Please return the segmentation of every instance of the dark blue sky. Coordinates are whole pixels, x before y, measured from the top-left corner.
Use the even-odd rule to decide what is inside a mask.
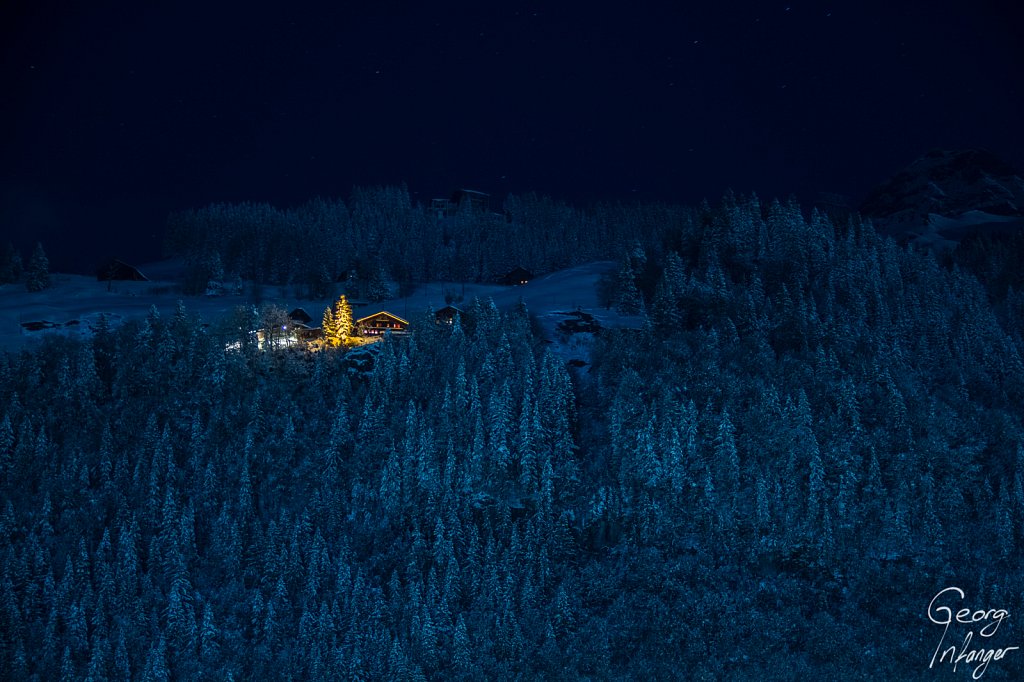
[[[404,183],[423,202],[463,185],[502,195],[533,190],[581,204],[598,199],[653,199],[689,203],[718,198],[726,187],[767,197],[838,192],[859,200],[868,189],[931,148],[985,147],[1024,168],[1024,48],[1013,3],[787,2],[647,3],[471,3],[334,2],[294,9],[285,3],[240,3],[234,11],[189,1],[80,3],[75,9],[48,0],[14,0],[0,8],[0,117],[6,139],[0,147],[0,233],[25,249],[41,238],[57,267],[86,270],[106,255],[141,261],[156,256],[166,213],[215,201],[257,200],[292,205],[315,196],[347,196],[353,184]]]

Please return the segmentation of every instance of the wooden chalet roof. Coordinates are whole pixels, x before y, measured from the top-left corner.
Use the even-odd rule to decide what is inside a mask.
[[[291,320],[307,325],[312,322],[312,318],[303,308],[299,307],[290,312],[288,316]]]
[[[439,309],[435,312],[435,316],[450,315],[458,314],[462,316],[466,315],[464,311],[456,306],[449,304]]]
[[[404,325],[408,325],[409,322],[387,311],[381,311],[356,320],[356,325],[360,325],[364,323],[372,321],[376,318],[383,316],[385,316],[398,322]]]
[[[452,323],[455,317],[457,316],[461,319],[465,319],[466,314],[462,309],[450,304],[441,308],[434,313],[435,320],[439,322]]]

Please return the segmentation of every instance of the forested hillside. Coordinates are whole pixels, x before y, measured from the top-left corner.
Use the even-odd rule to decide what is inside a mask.
[[[236,277],[267,284],[290,285],[310,296],[323,297],[337,280],[360,284],[367,295],[383,280],[396,281],[402,286],[430,280],[493,282],[518,266],[538,274],[620,255],[624,244],[647,238],[672,225],[691,218],[693,211],[684,207],[600,205],[587,212],[536,194],[507,197],[499,214],[464,205],[451,216],[437,217],[412,200],[404,187],[355,188],[347,201],[318,199],[288,210],[265,204],[217,204],[172,215],[168,221],[167,248],[171,254],[184,257],[190,266],[186,288],[192,293],[201,293],[209,280]]]
[[[226,232],[206,231],[224,265],[275,279],[297,258],[306,266],[320,253],[330,274],[379,245],[383,268],[408,267],[413,278],[486,277],[509,264],[552,269],[613,250],[623,265],[607,287],[609,305],[641,311],[643,330],[607,330],[596,339],[590,365],[569,370],[535,337],[526,308],[502,312],[478,300],[459,325],[415,321],[413,335],[377,344],[372,369],[346,352],[259,351],[253,344],[229,353],[183,307],[176,316],[100,331],[90,343],[58,339],[0,361],[0,676],[9,679],[938,679],[928,665],[943,629],[927,619],[928,600],[948,585],[963,587],[971,607],[1007,609],[1010,617],[983,647],[1024,646],[1021,550],[1024,545],[1024,296],[1012,268],[1014,243],[981,245],[957,263],[902,249],[855,220],[839,224],[794,205],[728,197],[717,208],[618,207],[599,214],[559,208],[572,240],[538,227],[515,242],[516,212],[493,238],[468,215],[458,218],[479,237],[454,243],[447,262],[409,236],[388,216],[358,218],[365,238],[322,222],[321,233],[339,246],[298,253],[237,247]],[[986,667],[985,679],[1013,679],[1023,668],[1017,651]],[[490,238],[509,241],[509,250],[484,246]],[[976,670],[962,662],[957,679]]]

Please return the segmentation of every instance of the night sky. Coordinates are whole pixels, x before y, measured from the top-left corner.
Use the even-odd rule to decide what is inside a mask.
[[[142,261],[158,257],[166,213],[219,201],[264,201],[291,206],[318,196],[347,197],[353,185],[406,183],[414,199],[424,202],[465,186],[498,195],[535,191],[579,204],[600,200],[715,201],[727,189],[810,201],[820,192],[838,192],[858,201],[870,188],[931,148],[985,147],[1024,168],[1024,23],[1008,3],[786,2],[453,4],[342,1],[298,9],[285,3],[240,3],[232,10],[191,2],[62,3],[18,0],[0,8],[0,124],[0,236],[27,251],[41,239],[55,269],[87,271],[106,256]]]

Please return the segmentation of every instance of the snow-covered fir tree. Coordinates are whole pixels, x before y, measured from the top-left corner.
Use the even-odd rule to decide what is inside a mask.
[[[37,242],[25,271],[25,283],[26,289],[30,292],[39,292],[50,287],[50,281],[49,262],[45,252],[41,243]]]

